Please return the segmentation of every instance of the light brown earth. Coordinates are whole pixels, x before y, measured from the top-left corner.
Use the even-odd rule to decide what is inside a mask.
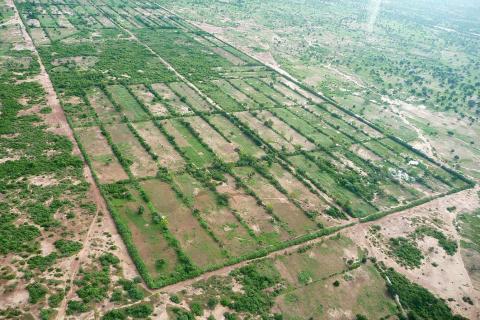
[[[480,206],[477,193],[479,189],[477,188],[463,191],[459,193],[440,198],[414,208],[396,213],[377,221],[357,225],[343,232],[354,240],[358,245],[367,249],[369,254],[407,276],[412,281],[418,283],[447,301],[452,310],[469,318],[474,319],[480,316],[480,312],[475,306],[480,303],[480,293],[475,290],[459,251],[453,256],[446,255],[440,247],[431,238],[420,244],[428,260],[418,269],[406,269],[389,256],[384,245],[380,245],[368,237],[369,229],[372,225],[380,225],[382,235],[389,238],[393,237],[404,236],[415,230],[416,226],[414,223],[415,219],[440,219],[443,223],[441,228],[445,234],[459,241],[459,237],[453,223],[457,213],[464,211],[468,212]],[[475,302],[474,307],[460,299],[465,296],[469,297]],[[428,249],[431,245],[435,247],[437,253],[429,254]],[[454,206],[458,209],[450,212],[446,209]],[[438,268],[432,265],[433,260],[439,264]],[[454,298],[454,301],[448,301],[449,298]]]
[[[89,127],[85,128],[77,128],[79,139],[91,161],[100,183],[110,183],[128,179],[128,176],[111,149],[106,139],[102,134],[98,127]]]
[[[125,124],[119,124],[117,125],[112,125],[106,126],[106,130],[110,133],[113,142],[121,151],[123,156],[131,160],[132,162],[130,169],[135,177],[148,177],[155,176],[157,169],[157,164],[145,150]]]
[[[244,190],[236,188],[234,178],[230,176],[226,176],[227,181],[221,185],[217,187],[217,191],[221,193],[226,193],[229,197],[230,204],[233,209],[236,210],[246,223],[257,235],[261,235],[263,233],[275,233],[279,235],[280,239],[284,240],[289,237],[285,231],[277,225],[272,225],[272,217],[261,207],[257,205],[256,201],[253,197],[246,194]]]
[[[131,85],[130,87],[137,98],[146,106],[147,106],[151,113],[155,116],[165,116],[169,114],[168,110],[160,101],[155,101],[155,97],[153,93],[148,90],[142,83],[138,85]]]
[[[169,169],[178,170],[184,167],[185,163],[183,159],[168,141],[166,137],[163,134],[153,123],[149,121],[150,122],[141,122],[133,124],[133,125],[140,135],[144,138],[148,145],[150,145],[153,151],[158,156],[158,160],[161,165]]]
[[[266,126],[263,122],[256,118],[249,112],[239,112],[234,115],[239,118],[241,122],[245,123],[249,127],[253,130],[259,133],[261,137],[275,149],[280,150],[283,148],[290,152],[294,151],[294,146],[278,134],[271,129]]]
[[[278,118],[269,111],[259,111],[257,117],[262,121],[272,121],[272,127],[275,131],[279,133],[288,141],[295,146],[299,146],[303,150],[309,151],[315,148],[315,145],[287,124]]]
[[[194,117],[187,118],[187,120],[195,131],[199,134],[200,138],[223,160],[227,162],[233,162],[238,161],[239,157],[235,149],[239,147],[235,144],[227,141],[205,121],[201,118],[196,116]]]

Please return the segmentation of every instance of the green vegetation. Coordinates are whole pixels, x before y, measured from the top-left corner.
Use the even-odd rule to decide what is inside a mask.
[[[60,239],[61,240],[58,240],[54,243],[55,247],[59,252],[62,256],[71,256],[77,253],[82,249],[83,245],[80,243],[76,241]]]
[[[133,306],[120,309],[117,309],[109,311],[101,318],[104,320],[117,320],[126,319],[129,317],[136,319],[141,318],[139,319],[146,318],[152,314],[153,310],[152,306],[149,304],[138,304]]]
[[[31,304],[35,304],[45,297],[48,291],[48,289],[43,285],[39,283],[35,282],[27,286],[27,290],[29,294],[29,301]]]
[[[475,211],[471,213],[464,213],[460,214],[457,218],[459,223],[459,230],[460,234],[465,238],[461,242],[461,246],[463,247],[472,249],[480,253],[480,215],[479,211]]]
[[[414,233],[415,238],[416,237],[429,236],[434,238],[438,240],[438,244],[443,248],[448,255],[454,255],[457,251],[458,246],[456,241],[451,239],[448,239],[443,232],[432,227],[424,226],[421,227],[417,228]]]
[[[411,282],[404,276],[396,272],[392,269],[388,269],[384,274],[391,280],[391,285],[387,285],[391,295],[398,295],[403,306],[407,311],[410,319],[464,319],[464,317],[453,315],[450,309],[444,301],[436,297],[423,287]]]
[[[391,255],[396,259],[398,263],[406,267],[411,268],[416,268],[420,267],[423,259],[423,255],[414,242],[406,238],[399,237],[397,238],[392,238],[389,240],[389,244]]]

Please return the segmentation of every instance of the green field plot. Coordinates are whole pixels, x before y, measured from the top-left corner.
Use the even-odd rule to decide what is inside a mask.
[[[363,145],[378,156],[378,163],[385,162],[383,159],[388,159],[385,165],[393,179],[403,183],[409,184],[416,187],[420,191],[430,195],[439,192],[443,192],[450,187],[440,180],[436,179],[429,171],[424,169],[420,164],[421,159],[413,159],[411,160],[405,159],[400,155],[388,148],[379,141],[369,141]]]
[[[309,154],[310,158],[320,165],[322,169],[330,174],[338,182],[347,189],[356,194],[380,209],[389,209],[399,204],[399,202],[393,195],[388,193],[383,187],[383,185],[393,187],[395,181],[390,179],[390,175],[388,170],[368,166],[364,163],[357,161],[352,156],[352,161],[339,152],[330,154],[323,152],[314,152]],[[398,188],[404,189],[400,184],[397,184]],[[406,193],[408,190],[402,190]]]
[[[171,112],[175,114],[182,115],[192,114],[192,110],[188,106],[183,100],[185,99],[178,96],[175,93],[170,87],[165,84],[159,83],[152,85],[152,88],[155,92],[160,98],[164,102],[170,107]]]
[[[352,143],[351,138],[339,131],[339,127],[334,126],[329,123],[324,121],[321,117],[317,116],[306,110],[301,107],[293,107],[288,109],[291,113],[297,116],[300,119],[298,120],[294,117],[288,117],[289,121],[296,127],[299,126],[299,130],[306,130],[310,131],[307,126],[303,127],[302,123],[304,122],[309,124],[309,126],[314,128],[320,133],[327,136],[336,144],[344,145],[348,145]],[[285,114],[286,112],[280,112],[279,116],[283,113]],[[274,112],[281,111],[277,109]],[[315,135],[311,137],[315,139]]]
[[[244,222],[255,234],[257,239],[263,244],[275,244],[281,241],[286,240],[290,237],[286,231],[279,224],[264,208],[258,205],[256,200],[253,196],[249,195],[241,188],[237,186],[233,177],[226,175],[227,182],[217,187],[217,192],[228,195],[230,206]]]
[[[139,26],[136,24],[132,23],[132,21],[126,17],[124,17],[117,12],[117,9],[111,6],[107,5],[102,5],[100,9],[106,13],[106,14],[110,19],[118,24],[122,27],[128,29],[135,29]]]
[[[77,133],[81,143],[85,149],[86,152],[91,161],[95,173],[101,183],[109,183],[121,180],[128,179],[127,175],[114,154],[106,139],[102,134],[100,128],[96,127],[88,127],[84,128],[78,128]]]
[[[257,103],[261,108],[268,107],[272,107],[277,105],[277,103],[271,99],[264,93],[251,86],[246,82],[242,79],[229,79],[230,84],[231,84],[236,88],[242,92],[247,95]]]
[[[161,117],[168,116],[169,114],[168,110],[164,103],[161,102],[159,98],[157,98],[143,83],[138,85],[134,85],[130,86],[130,90],[141,103],[148,108],[149,112],[155,117]]]
[[[370,317],[376,318],[388,317],[396,314],[397,310],[395,303],[389,296],[387,292],[387,287],[384,280],[378,271],[371,265],[362,266],[348,273],[348,281],[345,281],[342,275],[334,276],[325,280],[318,281],[291,291],[280,296],[277,301],[279,310],[281,311],[285,319],[296,319],[300,316],[303,318],[326,319],[331,319],[331,314],[335,312],[348,312],[348,314],[366,314]],[[341,284],[337,287],[332,285],[336,280]]]
[[[158,180],[148,180],[140,183],[150,198],[160,216],[165,217],[168,227],[180,243],[181,247],[194,263],[201,267],[205,267],[219,263],[225,259],[222,254],[220,247],[216,243],[201,226],[197,220],[192,214],[191,210],[182,204],[169,185]]]
[[[175,30],[163,30],[160,35],[154,30],[142,29],[137,31],[138,37],[166,60],[176,69],[190,80],[204,80],[215,76],[220,70],[233,66],[228,60],[214,52],[209,48],[196,41],[186,33]]]
[[[228,51],[223,48],[219,47],[215,47],[211,49],[217,54],[228,60],[231,63],[236,66],[240,65],[244,65],[246,62],[242,60],[242,59]]]
[[[296,234],[303,234],[316,229],[315,223],[308,218],[304,212],[289,201],[287,197],[270,184],[269,181],[260,175],[253,169],[249,167],[240,167],[233,170],[239,176],[243,183],[253,190],[266,206],[270,210],[285,224],[286,229],[293,231]]]
[[[155,154],[158,158],[157,160],[161,166],[169,169],[174,171],[181,170],[185,165],[185,161],[181,156],[174,148],[165,136],[160,130],[153,122],[148,121],[146,122],[140,122],[133,124],[134,127],[139,134],[151,148],[151,149]]]
[[[107,17],[103,15],[100,15],[95,18],[101,23],[104,28],[114,28],[115,26],[115,25],[112,21],[112,20]]]
[[[50,39],[49,39],[47,34],[40,28],[32,28],[31,31],[31,36],[33,41],[35,45],[43,45],[50,44]]]
[[[291,106],[296,104],[295,102],[289,99],[289,98],[278,91],[273,87],[273,82],[269,82],[269,79],[264,79],[248,78],[243,80],[249,85],[254,88],[258,91],[264,94],[279,105],[282,106]]]
[[[385,137],[383,133],[373,128],[369,125],[357,118],[335,106],[330,104],[324,103],[320,105],[327,111],[334,116],[341,119],[345,122],[351,125],[367,135],[372,138],[380,138]]]
[[[181,123],[177,120],[164,120],[160,122],[170,136],[174,138],[175,142],[182,151],[186,157],[196,165],[202,167],[209,166],[212,162],[214,158],[214,155],[202,145],[198,139]]]
[[[259,77],[264,78],[268,78],[272,77],[272,72],[263,66],[257,65],[249,65],[245,66],[232,67],[227,71],[222,73],[222,77],[227,79],[238,78],[254,78]]]
[[[149,116],[142,108],[142,107],[129,92],[126,88],[120,85],[108,86],[107,90],[110,95],[115,103],[120,106],[121,112],[125,114],[130,121],[137,121],[148,120]]]
[[[209,122],[226,137],[231,141],[236,144],[241,153],[257,157],[263,156],[265,154],[264,151],[247,136],[237,127],[231,123],[228,119],[221,115],[212,115],[207,117]]]
[[[170,88],[179,96],[181,100],[183,100],[193,109],[198,112],[209,112],[215,110],[214,107],[189,86],[182,82],[176,82],[174,83],[170,83]]]
[[[310,215],[315,216],[315,220],[328,225],[329,223],[324,215],[325,210],[330,207],[326,202],[320,192],[316,191],[320,194],[316,194],[311,191],[300,181],[288,171],[278,164],[273,164],[269,171],[272,175],[288,193],[288,195],[292,200],[297,202],[301,206],[303,210],[309,213]]]
[[[175,250],[170,247],[163,234],[160,226],[152,222],[152,213],[146,204],[141,198],[137,190],[129,185],[120,184],[104,186],[108,198],[117,212],[123,224],[127,226],[130,231],[132,240],[151,276],[156,280],[164,280],[184,273],[184,269],[181,263],[179,263]]]
[[[282,77],[281,79],[280,77],[280,82],[281,82],[290,89],[294,91],[298,94],[299,94],[305,98],[309,101],[314,103],[319,104],[324,102],[324,100],[316,95],[302,88],[297,84],[287,79]]]
[[[451,174],[436,164],[433,163],[427,159],[420,156],[411,149],[404,146],[388,138],[386,138],[381,140],[381,143],[388,148],[401,155],[408,163],[413,164],[416,160],[421,168],[428,172],[438,180],[442,181],[442,182],[450,187],[459,188],[463,188],[467,186],[466,182]]]
[[[338,181],[334,177],[317,166],[315,163],[300,155],[301,156],[293,156],[288,158],[292,163],[296,167],[306,173],[306,175],[316,183],[318,187],[355,216],[364,216],[373,213],[377,211],[374,207],[362,199],[352,192],[339,185]]]
[[[119,123],[121,120],[121,114],[115,108],[112,103],[104,93],[103,91],[97,88],[93,88],[88,95],[88,99],[90,104],[97,114],[100,121],[105,124],[115,123]]]
[[[215,80],[210,82],[196,82],[195,84],[216,103],[219,107],[228,112],[236,111],[240,111],[245,109],[235,98],[231,96],[226,93],[219,87],[215,84]]]
[[[44,28],[54,28],[58,27],[56,22],[54,18],[53,18],[49,15],[40,15],[36,18],[40,21],[41,26]]]
[[[267,126],[268,124],[261,121],[248,112],[242,112],[234,114],[239,120],[253,131],[258,133],[261,138],[267,143],[277,150],[283,150],[289,152],[296,150],[294,146],[279,134]]]
[[[235,87],[229,82],[225,79],[220,79],[211,81],[227,95],[232,98],[236,101],[240,103],[244,109],[249,109],[256,108],[258,104],[247,95]]]
[[[281,135],[284,139],[291,143],[296,149],[309,150],[315,149],[315,144],[313,143],[304,136],[297,131],[287,123],[276,117],[273,112],[267,111],[256,111],[255,116],[261,121],[266,124],[276,132]]]
[[[191,176],[186,174],[176,176],[174,180],[193,207],[198,210],[201,217],[205,220],[209,227],[217,237],[223,244],[231,256],[237,256],[246,254],[260,247],[257,242],[248,232],[248,231],[235,216],[227,206],[218,203],[217,196],[211,191],[207,189]]]
[[[272,84],[273,88],[279,92],[281,94],[285,96],[296,104],[299,105],[305,105],[309,103],[308,99],[293,90],[289,87],[283,83],[279,81],[274,81]]]
[[[70,44],[67,46],[61,42],[56,42],[49,46],[40,47],[39,50],[52,80],[56,88],[62,92],[64,91],[68,94],[73,94],[80,95],[92,86],[104,83],[108,83],[113,79],[118,79],[125,83],[152,83],[164,81],[173,81],[175,78],[174,74],[163,65],[158,58],[141,45],[135,42],[126,40],[110,40],[109,37],[118,37],[118,32],[103,33],[107,39],[96,43],[90,42],[78,42]],[[55,60],[80,56],[81,57],[89,57],[93,56],[97,58],[97,62],[92,66],[86,69],[77,66],[73,68],[57,68],[51,63]]]
[[[57,41],[61,39],[67,38],[77,33],[77,30],[74,28],[48,28],[44,30],[47,32],[48,36],[51,40],[52,41]]]
[[[330,137],[314,127],[293,113],[288,110],[290,109],[277,108],[279,109],[272,109],[270,112],[281,120],[286,123],[300,133],[305,137],[308,137],[309,141],[313,142],[317,146],[328,148],[333,146],[334,144]]]
[[[112,125],[106,126],[106,131],[110,134],[112,141],[126,160],[133,175],[137,177],[145,177],[154,176],[157,172],[157,164],[145,150],[140,143],[125,124],[120,124],[116,125]]]
[[[322,107],[315,105],[308,105],[306,109],[312,113],[312,114],[339,131],[353,138],[357,141],[365,141],[370,139],[370,137],[362,131],[357,128],[351,124],[343,120],[339,114],[335,113],[331,114],[331,113],[325,111]]]
[[[226,140],[213,128],[206,122],[202,118],[198,117],[190,117],[186,120],[197,134],[198,132],[198,137],[204,141],[214,152],[219,158],[226,162],[233,162],[238,161],[239,157],[236,151],[239,147],[237,145]]]

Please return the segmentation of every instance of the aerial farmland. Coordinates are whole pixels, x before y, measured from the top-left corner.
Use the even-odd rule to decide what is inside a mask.
[[[479,315],[478,274],[471,274],[480,258],[475,210],[480,206],[475,177],[437,156],[352,108],[344,100],[332,97],[242,47],[205,27],[182,1],[170,5],[169,1],[71,0],[0,0],[0,182],[0,319],[402,319],[456,319],[461,316],[473,319]],[[417,274],[426,273],[440,283],[443,278],[457,284],[444,290]]]

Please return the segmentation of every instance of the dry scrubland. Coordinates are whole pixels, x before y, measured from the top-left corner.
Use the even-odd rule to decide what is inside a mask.
[[[436,239],[447,255],[460,259],[459,238],[444,232],[443,224],[425,219],[414,229],[386,236],[371,221],[404,213],[409,208],[469,192],[472,206],[479,205],[474,193],[472,181],[377,125],[369,122],[289,76],[279,73],[151,1],[1,1],[0,6],[0,64],[0,112],[0,179],[1,237],[0,318],[87,319],[165,318],[190,319],[196,316],[232,319],[256,315],[269,319],[328,318],[397,318],[403,311],[425,318],[451,319],[452,312],[445,302],[413,282],[408,268],[426,267],[417,239]],[[479,248],[466,206],[457,222],[469,244],[460,253],[474,260]],[[463,290],[457,306],[449,301],[455,312],[473,316],[475,293]],[[368,243],[350,230],[369,227]],[[382,263],[370,255],[382,244]],[[439,295],[446,300],[459,292],[454,290]],[[407,272],[407,278],[387,266]]]

